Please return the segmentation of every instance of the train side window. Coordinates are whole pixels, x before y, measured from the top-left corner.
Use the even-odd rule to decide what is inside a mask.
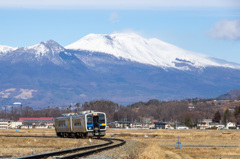
[[[58,126],[60,127],[64,127],[65,125],[65,121],[58,121]]]
[[[75,119],[74,122],[74,126],[81,126],[81,119]]]
[[[105,123],[105,115],[103,114],[98,114],[99,116],[99,122],[101,123]]]

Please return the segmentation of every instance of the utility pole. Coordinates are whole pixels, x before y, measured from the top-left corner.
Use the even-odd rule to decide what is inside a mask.
[[[11,115],[13,115],[13,106],[11,106]]]
[[[21,107],[20,112],[20,116],[22,116],[22,104],[19,106]]]
[[[12,121],[13,119],[13,106],[11,106],[11,111]]]
[[[6,110],[7,106],[4,106],[5,110],[5,119],[6,117]]]

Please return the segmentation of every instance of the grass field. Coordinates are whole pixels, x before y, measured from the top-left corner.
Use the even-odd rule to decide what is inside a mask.
[[[146,144],[145,148],[141,151],[141,155],[136,156],[136,158],[184,158],[189,159],[194,158],[198,159],[205,158],[223,159],[224,158],[240,158],[240,132],[237,130],[157,130],[145,129],[139,130],[135,129],[121,130],[114,130],[109,130],[107,136],[114,133],[114,137],[118,138],[122,138],[134,140],[138,141],[144,144]],[[181,149],[176,149],[176,143],[178,140],[178,135],[181,143]]]
[[[205,158],[229,158],[240,158],[240,132],[237,130],[163,130],[141,129],[108,129],[107,132],[106,137],[110,137],[110,135],[114,135],[115,138],[120,138],[125,139],[128,141],[133,140],[145,146],[140,149],[135,151],[131,154],[128,154],[129,158],[177,158],[185,158],[189,159],[194,158],[198,159]],[[34,129],[30,131],[19,129],[20,133],[10,129],[11,130],[0,130],[0,135],[14,135],[23,136],[27,135],[34,136],[46,136],[46,138],[29,137],[25,138],[21,137],[6,137],[0,136],[0,156],[11,156],[15,157],[18,156],[31,155],[33,150],[34,155],[42,152],[74,147],[82,146],[90,144],[88,139],[75,139],[53,138],[47,138],[47,136],[55,136],[55,133],[53,129]],[[176,143],[178,140],[178,136],[179,136],[182,147],[181,149],[176,149]],[[96,143],[97,143],[97,140],[92,140]]]
[[[78,147],[90,144],[88,139],[84,139],[78,140],[70,138],[64,139],[66,138],[49,138],[49,136],[56,136],[55,131],[54,129],[38,129],[26,130],[20,129],[18,133],[17,131],[13,129],[10,129],[6,130],[0,130],[0,135],[15,135],[20,137],[7,137],[1,136],[0,137],[0,156],[10,156],[15,157],[36,154],[48,151],[52,151],[57,150],[74,147]],[[41,138],[37,137],[21,137],[22,136],[46,136]],[[98,140],[93,140],[91,144],[95,144]]]

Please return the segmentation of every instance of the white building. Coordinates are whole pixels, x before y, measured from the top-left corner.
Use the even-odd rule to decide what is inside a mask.
[[[236,127],[236,123],[230,122],[229,121],[226,125],[226,129],[231,129],[231,128],[235,129]]]
[[[223,129],[225,126],[225,125],[221,123],[211,122],[210,121],[208,128],[208,129],[215,128],[219,130]]]
[[[22,122],[11,122],[11,126],[10,126],[12,129],[16,129],[20,126],[22,126]]]
[[[8,129],[9,127],[9,122],[11,121],[5,120],[0,120],[0,129]]]
[[[10,120],[4,119],[0,119],[0,129],[10,129],[19,128],[17,127],[22,125],[22,122],[15,122]]]
[[[183,125],[179,125],[175,128],[178,129],[189,129],[187,126]]]
[[[197,126],[199,129],[204,129],[209,128],[209,123],[213,122],[212,121],[212,119],[202,119],[204,120],[199,120]]]
[[[9,129],[11,126],[11,120],[7,119],[0,119],[0,129]]]

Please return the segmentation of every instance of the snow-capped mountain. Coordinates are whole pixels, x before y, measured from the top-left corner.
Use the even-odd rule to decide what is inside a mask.
[[[147,39],[135,34],[122,34],[103,35],[90,34],[65,48],[56,42],[51,40],[27,47],[12,48],[10,47],[0,47],[0,58],[0,104],[6,105],[18,101],[33,106],[46,106],[53,105],[55,106],[68,105],[73,102],[82,102],[100,99],[110,100],[122,104],[126,104],[153,99],[167,100],[197,97],[204,98],[216,97],[231,90],[240,88],[240,65],[200,54],[191,52],[166,43],[156,39]]]
[[[47,59],[51,62],[55,64],[59,65],[63,63],[63,60],[59,57],[59,53],[65,51],[65,49],[60,45],[56,42],[52,40],[48,40],[50,41],[42,42],[40,43],[32,46],[24,47],[13,48],[9,47],[8,51],[5,51],[2,58],[0,60],[9,60],[13,63],[18,61],[22,61],[35,62],[35,61],[40,62]]]
[[[35,57],[47,56],[51,55],[54,56],[54,55],[59,53],[65,50],[63,47],[56,42],[52,40],[48,40],[50,41],[42,42],[40,43],[35,45],[23,48],[24,50],[24,51],[35,54],[37,56]]]
[[[65,47],[65,48],[69,49],[78,50],[86,50],[96,52],[100,52],[110,54],[116,56],[114,57],[123,58],[131,61],[140,62],[138,63],[148,64],[164,68],[176,68],[182,70],[189,70],[191,67],[202,68],[210,66],[219,67],[224,67],[235,68],[240,69],[240,65],[221,60],[207,56],[202,54],[196,53],[182,49],[173,45],[166,43],[155,38],[146,39],[134,33],[117,33],[108,35],[102,34],[90,34],[75,42]]]
[[[12,47],[3,45],[0,45],[0,56],[2,54],[6,54],[8,52],[16,50],[17,48]]]

